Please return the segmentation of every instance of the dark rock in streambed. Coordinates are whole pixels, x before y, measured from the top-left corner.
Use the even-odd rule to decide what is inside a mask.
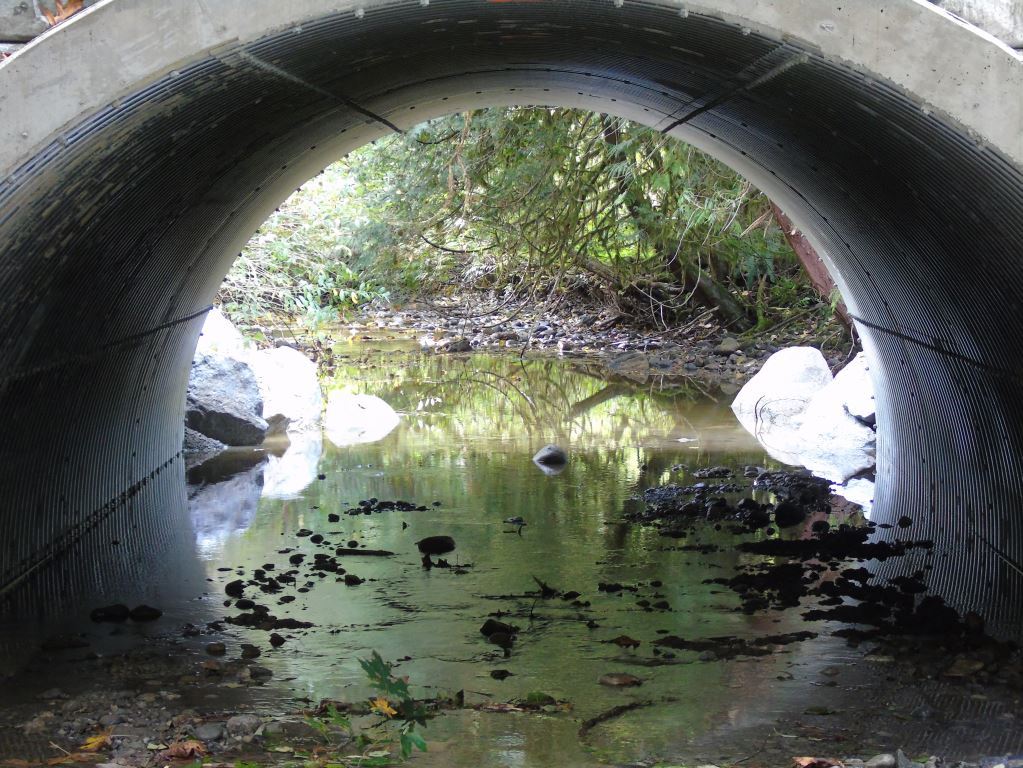
[[[434,566],[430,557],[446,554],[455,549],[455,542],[453,538],[449,536],[429,536],[415,543],[422,556],[423,566],[428,569]]]
[[[224,725],[221,723],[211,722],[201,724],[194,729],[193,734],[196,738],[205,743],[219,741],[224,735]]]
[[[205,649],[208,654],[216,656],[223,656],[226,652],[226,647],[224,643],[220,642],[213,642],[208,644]]]
[[[532,460],[535,464],[549,467],[564,466],[568,461],[568,455],[565,450],[553,444],[548,444],[537,451]]]
[[[519,631],[518,627],[500,621],[489,617],[480,628],[480,633],[487,637],[489,637],[496,632],[501,632],[510,635],[514,635]]]
[[[693,472],[693,476],[700,479],[721,478],[732,476],[733,472],[730,468],[722,466],[715,466],[699,469]]]
[[[912,542],[869,542],[873,530],[868,527],[854,527],[844,524],[816,538],[792,540],[770,539],[753,542],[742,542],[738,547],[740,551],[764,555],[793,557],[805,560],[817,559],[828,560],[848,558],[862,560],[877,559],[881,560],[905,554],[911,548],[931,549],[934,543],[926,540]]]
[[[95,609],[90,613],[90,619],[94,622],[121,622],[125,621],[129,618],[131,611],[126,604],[115,604]]]
[[[806,517],[807,512],[802,506],[790,501],[782,501],[777,504],[774,510],[774,522],[780,528],[790,527],[801,524]]]
[[[736,506],[741,520],[749,529],[757,529],[765,527],[771,523],[771,516],[763,505],[751,498],[744,498]]]
[[[225,587],[225,594],[231,597],[242,598],[245,586],[245,582],[239,579],[228,583]]]
[[[417,547],[422,554],[429,555],[439,555],[448,553],[455,549],[455,543],[453,538],[449,536],[430,536],[416,542]]]
[[[654,645],[676,649],[689,650],[699,653],[712,652],[715,659],[731,659],[737,656],[764,656],[773,653],[771,646],[788,644],[816,638],[818,633],[807,631],[789,633],[748,639],[733,637],[720,637],[698,640],[689,640],[673,635],[669,635],[654,641]]]
[[[626,635],[620,635],[606,642],[627,650],[634,650],[641,645],[641,641],[637,640]]]
[[[748,614],[770,607],[781,609],[798,606],[800,598],[807,593],[809,586],[806,574],[807,570],[802,563],[757,563],[745,567],[743,571],[733,577],[708,579],[704,582],[724,585],[736,592],[743,601],[743,611]]]
[[[495,669],[490,672],[490,677],[501,682],[514,674],[507,670],[503,669]]]
[[[136,622],[145,622],[154,621],[160,618],[164,613],[159,609],[144,604],[135,607],[130,612],[130,618]]]
[[[347,555],[385,557],[392,556],[396,553],[386,550],[368,549],[364,549],[348,547],[342,547],[335,550],[335,555],[342,556]]]
[[[515,635],[503,632],[494,632],[487,637],[488,642],[502,648],[505,658],[510,657],[510,653],[515,641]]]
[[[771,491],[782,501],[791,501],[814,510],[830,511],[831,481],[813,476],[807,471],[773,471],[761,473],[755,480],[754,488]]]
[[[625,351],[613,355],[606,360],[605,365],[611,373],[639,383],[645,383],[651,372],[650,362],[646,354],[636,351]]]

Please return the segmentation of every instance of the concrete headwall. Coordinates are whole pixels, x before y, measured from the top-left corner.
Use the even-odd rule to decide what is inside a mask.
[[[1023,48],[1023,0],[932,0],[940,7],[956,15],[1015,48]]]
[[[50,27],[43,14],[44,9],[54,12],[56,0],[0,0],[0,44],[13,44],[12,49],[18,45],[27,42],[45,31]],[[100,0],[84,0],[84,7],[93,5]]]
[[[956,15],[1015,48],[1023,48],[1023,0],[930,0],[936,5]],[[0,0],[0,52],[4,51],[4,44],[14,44],[7,49],[12,51],[20,44],[28,41],[45,31],[49,27],[42,13],[43,8],[53,10],[56,0]],[[100,0],[84,0],[85,8],[94,4]]]

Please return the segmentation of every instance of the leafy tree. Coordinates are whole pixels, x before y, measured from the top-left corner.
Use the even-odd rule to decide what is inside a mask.
[[[690,146],[629,121],[576,110],[544,108],[509,108],[466,112],[434,120],[354,152],[301,191],[268,224],[243,255],[225,287],[225,295],[239,306],[252,305],[290,312],[315,313],[321,306],[336,311],[390,291],[427,298],[459,291],[469,284],[539,301],[557,302],[574,290],[618,308],[622,313],[666,328],[695,311],[713,310],[736,331],[771,323],[773,286],[782,282],[796,285],[800,302],[813,294],[799,274],[799,264],[772,217],[768,200],[737,173]]]

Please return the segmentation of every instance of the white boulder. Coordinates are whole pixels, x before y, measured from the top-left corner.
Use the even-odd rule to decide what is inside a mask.
[[[873,392],[865,357],[861,354],[836,375],[835,379],[813,397],[802,416],[798,436],[801,446],[799,450],[800,463],[819,476],[842,483],[857,474],[874,466],[876,458],[876,436],[874,430],[860,419],[873,416]]]
[[[195,357],[202,355],[213,355],[229,357],[244,361],[255,348],[253,344],[245,339],[241,333],[222,312],[219,308],[214,307],[207,314],[196,348]]]
[[[817,349],[810,347],[794,347],[781,350],[770,357],[756,375],[740,389],[731,407],[743,427],[757,438],[772,457],[787,464],[800,464],[799,455],[803,442],[799,430],[803,414],[813,397],[832,381],[832,375],[825,359]]]
[[[329,394],[324,421],[324,429],[327,437],[336,447],[375,442],[389,434],[400,423],[400,417],[387,403],[378,397],[366,394],[350,394],[336,391]]]
[[[287,431],[290,436],[303,431],[319,428],[323,406],[322,393],[317,374],[316,364],[294,348],[284,347],[255,351],[250,354],[248,360],[258,382],[263,401],[263,415],[269,421],[278,415],[286,417],[289,421]]]
[[[860,352],[835,376],[835,384],[841,388],[842,396],[842,401],[847,412],[854,417],[873,423],[875,415],[875,403],[873,386],[865,353]]]
[[[876,465],[876,436],[873,428],[874,404],[873,388],[865,355],[861,353],[833,378],[825,360],[817,349],[805,347],[794,347],[777,352],[768,359],[759,373],[744,386],[732,404],[733,411],[744,427],[753,434],[772,457],[784,463],[805,466],[817,475],[840,483]]]
[[[252,342],[246,340],[241,333],[219,309],[214,308],[207,315],[198,341],[193,363],[193,379],[198,362],[214,360],[225,366],[232,365],[228,361],[233,361],[250,369],[258,386],[258,397],[263,403],[261,414],[271,425],[286,424],[287,433],[293,435],[306,430],[318,430],[321,421],[323,401],[315,363],[299,351],[289,347],[258,350]],[[224,392],[225,399],[230,399],[230,392]]]

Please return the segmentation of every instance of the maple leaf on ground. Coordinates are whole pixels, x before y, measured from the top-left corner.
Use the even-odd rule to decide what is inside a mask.
[[[371,701],[371,710],[389,718],[397,714],[397,710],[392,707],[386,698],[380,697]]]
[[[52,27],[64,21],[79,11],[83,10],[83,4],[84,0],[66,0],[63,2],[60,0],[55,0],[55,11],[51,13],[48,9],[42,8],[41,11],[48,24]]]

